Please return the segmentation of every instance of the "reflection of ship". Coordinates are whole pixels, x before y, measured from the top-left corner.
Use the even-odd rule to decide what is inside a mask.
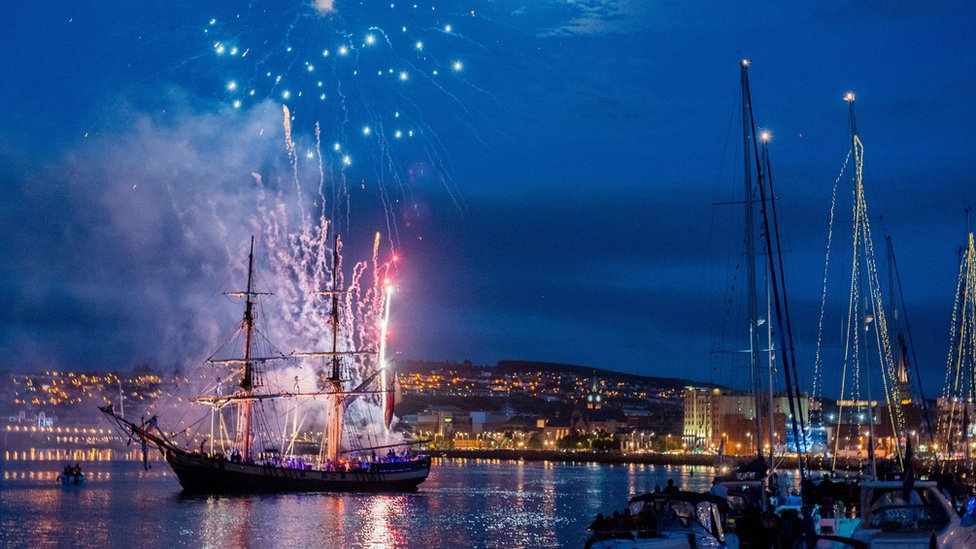
[[[245,309],[239,333],[244,337],[241,358],[209,361],[215,364],[241,365],[239,382],[233,394],[201,397],[190,400],[212,406],[215,413],[229,405],[237,408],[237,425],[234,449],[229,458],[222,452],[216,452],[212,441],[210,454],[204,453],[203,444],[197,453],[180,447],[159,428],[155,417],[136,423],[115,412],[111,405],[99,409],[111,418],[128,439],[142,442],[144,451],[152,444],[162,452],[186,491],[194,493],[320,491],[397,491],[414,489],[427,478],[430,468],[429,456],[411,454],[408,450],[395,451],[404,444],[378,445],[340,452],[344,411],[356,398],[379,396],[386,408],[386,426],[392,417],[392,407],[395,403],[395,377],[387,372],[380,356],[380,368],[351,391],[345,387],[347,380],[341,379],[340,359],[345,357],[378,353],[338,350],[339,304],[338,296],[343,293],[338,287],[338,238],[333,249],[332,288],[320,294],[331,297],[332,350],[328,352],[292,353],[296,357],[324,357],[330,359],[332,370],[317,392],[259,392],[264,374],[259,367],[265,362],[288,357],[276,351],[265,356],[254,356],[252,350],[260,333],[255,329],[253,310],[255,297],[266,294],[255,291],[253,281],[253,237],[248,266],[247,290],[228,295],[244,297]],[[255,428],[255,424],[266,425],[265,404],[282,400],[299,401],[323,397],[330,403],[326,435],[317,459],[284,454],[272,442],[262,445],[263,451],[254,452],[258,438],[273,438]]]

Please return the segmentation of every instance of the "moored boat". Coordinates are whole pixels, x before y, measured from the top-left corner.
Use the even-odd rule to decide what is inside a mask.
[[[958,549],[976,547],[976,517],[970,514],[961,517],[939,491],[935,482],[928,481],[911,483],[877,480],[862,482],[861,487],[861,519],[849,535],[873,548],[884,548],[889,547],[926,549],[932,547],[947,549]]]
[[[623,514],[616,513],[606,518],[599,517],[591,527],[592,535],[585,547],[596,549],[622,548],[649,549],[682,548],[692,547],[703,548],[728,547],[723,525],[724,513],[728,507],[724,499],[713,495],[682,491],[648,493],[631,498]]]

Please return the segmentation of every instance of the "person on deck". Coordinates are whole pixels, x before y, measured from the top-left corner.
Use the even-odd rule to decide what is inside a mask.
[[[611,523],[611,530],[617,532],[623,531],[625,528],[623,518],[619,511],[614,511],[612,516]]]
[[[630,507],[624,509],[622,516],[622,522],[625,530],[629,531],[636,529],[636,522],[635,518],[631,513]]]
[[[606,527],[604,515],[602,513],[598,513],[594,521],[590,525],[589,529],[596,532],[604,530]]]
[[[638,515],[638,530],[646,532],[655,532],[657,529],[657,520],[656,515],[652,506],[648,504],[644,506]]]
[[[667,484],[663,491],[663,493],[667,494],[671,494],[675,493],[679,491],[677,486],[675,486],[673,479],[668,479]]]

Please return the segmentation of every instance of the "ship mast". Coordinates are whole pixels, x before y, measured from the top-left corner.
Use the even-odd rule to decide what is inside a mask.
[[[253,253],[254,239],[252,235],[248,260],[248,271],[247,288],[245,294],[245,308],[243,322],[243,326],[245,333],[245,343],[243,353],[244,372],[240,384],[240,396],[251,397],[254,386],[254,370],[251,359],[251,348],[254,328],[253,307]],[[244,398],[240,403],[238,438],[242,448],[242,458],[244,462],[252,461],[253,430],[252,413],[253,401],[248,398]]]
[[[752,151],[750,114],[751,108],[748,75],[749,60],[743,59],[741,63],[741,72],[744,168],[744,192],[745,236],[747,276],[750,369],[752,374],[753,390],[755,401],[755,420],[757,453],[758,457],[763,457],[762,408],[762,374],[760,368],[759,349],[757,326],[757,290],[755,257],[754,212],[752,187],[751,156]],[[772,432],[770,432],[770,447],[772,450]]]
[[[343,394],[343,383],[340,377],[340,356],[338,352],[338,336],[339,328],[338,297],[340,292],[338,288],[339,253],[339,237],[336,233],[334,237],[331,295],[331,311],[330,316],[332,324],[332,371],[328,380],[331,384],[335,393],[332,402],[332,415],[329,427],[329,444],[328,459],[334,462],[338,461],[340,453],[342,414]]]

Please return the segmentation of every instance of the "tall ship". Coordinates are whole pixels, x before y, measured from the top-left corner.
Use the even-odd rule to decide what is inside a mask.
[[[219,416],[220,432],[211,429],[209,453],[204,442],[197,449],[180,446],[158,423],[156,416],[133,421],[110,405],[99,408],[114,424],[128,441],[142,444],[145,461],[148,450],[158,449],[179,480],[184,491],[190,493],[299,492],[336,491],[412,491],[428,478],[431,462],[430,457],[412,452],[407,442],[368,445],[346,444],[355,448],[342,449],[345,416],[348,408],[357,398],[371,398],[381,402],[384,410],[383,429],[389,428],[398,394],[395,373],[390,370],[382,356],[385,341],[385,315],[382,323],[379,350],[339,350],[340,296],[346,293],[339,286],[339,239],[334,239],[331,289],[316,293],[331,300],[331,350],[283,354],[272,346],[266,357],[254,354],[258,339],[264,337],[255,325],[255,299],[269,293],[255,290],[254,271],[254,238],[251,239],[246,290],[225,294],[244,299],[244,313],[237,333],[242,339],[241,356],[225,359],[208,358],[211,364],[236,366],[232,376],[235,387],[231,394],[221,395],[219,382],[214,394],[191,398],[191,402],[212,407],[213,419]],[[323,400],[327,403],[321,444],[316,455],[296,450],[294,436],[289,445],[285,436],[276,436],[268,426],[288,423],[288,414],[274,422],[265,417],[265,404],[284,401],[295,403],[293,423],[297,425],[298,403]],[[264,383],[266,363],[294,358],[327,359],[330,370],[320,372],[316,391],[284,391],[266,392]],[[353,388],[351,379],[343,379],[342,360],[371,355],[378,357],[376,370]],[[235,410],[236,420],[233,437],[229,444],[224,444],[224,415],[224,409]]]

